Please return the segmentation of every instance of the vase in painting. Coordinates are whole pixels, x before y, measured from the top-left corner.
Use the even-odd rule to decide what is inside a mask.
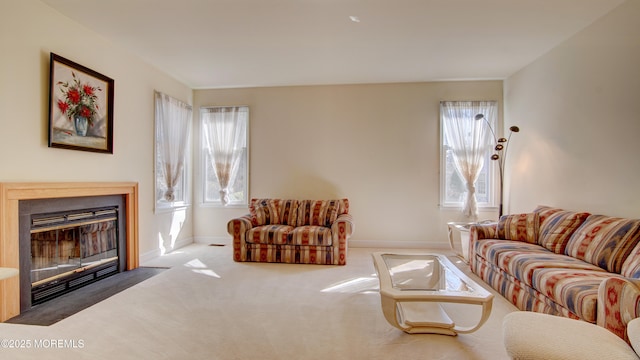
[[[79,136],[86,136],[88,129],[89,122],[87,117],[80,116],[75,114],[74,119],[74,125],[76,133]]]

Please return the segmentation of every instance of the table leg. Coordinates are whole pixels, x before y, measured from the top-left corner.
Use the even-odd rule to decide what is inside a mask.
[[[438,303],[434,302],[399,302],[393,299],[382,296],[381,298],[383,314],[388,322],[393,326],[403,331],[411,334],[426,333],[450,335],[455,336],[454,323]]]
[[[458,333],[464,334],[473,332],[480,328],[488,319],[490,315],[492,308],[492,301],[488,301],[483,303],[482,304],[482,313],[481,317],[479,321],[475,326],[467,327],[454,327],[454,330]]]
[[[412,334],[426,333],[450,335],[464,334],[473,332],[480,328],[488,319],[490,315],[492,307],[492,301],[482,303],[482,314],[480,319],[476,325],[465,327],[456,326],[452,320],[446,313],[440,304],[435,302],[414,301],[416,302],[407,301],[401,302],[389,297],[382,296],[381,300],[383,313],[387,321],[393,326],[405,332]]]

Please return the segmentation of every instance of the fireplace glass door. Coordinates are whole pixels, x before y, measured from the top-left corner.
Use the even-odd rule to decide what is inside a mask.
[[[33,287],[57,282],[62,279],[109,263],[118,261],[118,234],[117,209],[101,209],[70,214],[55,214],[32,218],[31,241],[31,282]]]

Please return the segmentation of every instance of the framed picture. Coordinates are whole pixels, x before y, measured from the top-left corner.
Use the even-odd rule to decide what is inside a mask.
[[[113,122],[114,80],[88,68],[55,54],[51,52],[50,59],[49,140],[49,147],[105,153],[113,154]]]

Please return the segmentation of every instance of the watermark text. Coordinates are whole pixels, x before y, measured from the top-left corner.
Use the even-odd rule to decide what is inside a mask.
[[[5,349],[29,349],[33,348],[40,349],[81,349],[85,347],[85,341],[82,339],[47,339],[49,338],[41,339],[18,339],[2,338],[0,341],[0,350]]]

